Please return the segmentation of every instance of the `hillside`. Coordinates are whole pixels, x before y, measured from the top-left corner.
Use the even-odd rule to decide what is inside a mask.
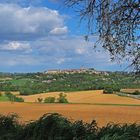
[[[86,72],[81,71],[83,72],[71,73],[57,73],[53,74],[47,73],[34,73],[6,74],[0,73],[0,91],[19,91],[23,95],[29,95],[33,94],[50,92],[63,91],[72,91],[93,90],[101,90],[106,88],[110,88],[116,91],[123,89],[129,88],[134,89],[132,88],[139,89],[140,87],[140,76],[138,75],[134,75],[133,73],[115,72],[103,72],[97,73],[89,71],[84,71]]]

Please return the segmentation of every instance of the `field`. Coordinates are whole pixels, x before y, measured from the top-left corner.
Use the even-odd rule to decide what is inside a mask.
[[[20,120],[22,122],[26,122],[30,120],[34,120],[39,118],[41,116],[46,113],[57,113],[55,112],[62,114],[71,119],[76,120],[81,120],[81,119],[87,122],[89,122],[94,119],[96,120],[99,125],[99,126],[103,126],[107,124],[108,122],[121,123],[133,123],[135,122],[140,123],[140,100],[130,98],[126,97],[123,97],[112,94],[103,94],[103,90],[97,90],[93,91],[89,91],[73,92],[69,92],[65,93],[70,104],[45,104],[37,103],[37,98],[43,98],[43,99],[47,97],[55,97],[57,98],[60,92],[46,93],[27,96],[19,96],[25,99],[25,103],[7,102],[0,102],[0,114],[16,113],[21,117]]]
[[[0,94],[0,101],[9,101],[8,97],[5,95],[4,94]]]
[[[103,94],[103,91],[101,90],[90,90],[92,91],[87,91],[73,92],[63,93],[67,95],[67,98],[70,103],[77,103],[94,104],[117,104],[134,105],[140,105],[140,100],[134,99],[127,97],[123,97],[113,94]],[[54,92],[50,93],[45,93],[33,95],[27,96],[18,96],[23,98],[25,102],[37,102],[37,98],[41,98],[45,99],[47,97],[54,97],[58,98],[58,96],[60,92]]]
[[[121,89],[122,92],[128,93],[132,93],[136,91],[139,91],[140,93],[140,89],[136,88],[138,89]]]
[[[18,113],[21,118],[19,119],[23,122],[27,122],[26,121],[38,119],[41,116],[46,113],[52,113],[56,112],[62,114],[71,119],[77,120],[81,120],[81,119],[87,122],[89,122],[94,119],[96,120],[99,125],[99,126],[103,126],[107,124],[108,122],[121,123],[133,123],[135,122],[140,123],[140,107],[132,106],[112,106],[98,105],[70,104],[48,104],[28,103],[16,103],[4,102],[0,102],[0,108],[1,106],[0,113],[1,114],[7,114],[11,112],[13,112]]]

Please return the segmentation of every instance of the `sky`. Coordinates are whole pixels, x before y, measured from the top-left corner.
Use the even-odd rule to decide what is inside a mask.
[[[99,47],[94,51],[93,47],[97,39],[97,36],[93,36],[91,40],[87,42],[84,37],[87,32],[85,23],[80,24],[80,20],[77,13],[72,9],[66,7],[61,3],[57,0],[0,0],[0,72],[38,72],[45,71],[51,69],[75,69],[83,67],[88,68],[94,68],[98,70],[104,70],[115,71],[124,70],[127,64],[123,63],[111,62],[109,54],[105,51]]]

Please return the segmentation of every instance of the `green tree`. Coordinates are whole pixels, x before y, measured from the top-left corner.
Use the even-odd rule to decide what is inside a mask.
[[[67,97],[67,95],[63,93],[60,93],[58,98],[57,99],[58,103],[68,103],[68,101],[66,97]]]
[[[40,104],[43,100],[43,98],[37,98],[37,99]]]
[[[44,99],[44,103],[55,103],[55,97],[48,97]]]

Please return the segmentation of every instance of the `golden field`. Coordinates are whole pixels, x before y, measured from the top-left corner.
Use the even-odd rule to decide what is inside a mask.
[[[107,124],[108,122],[121,123],[140,123],[140,100],[130,98],[126,97],[122,97],[114,94],[103,94],[103,90],[97,90],[93,91],[87,91],[71,92],[65,93],[67,96],[68,101],[74,104],[49,104],[37,103],[37,98],[41,98],[45,99],[47,97],[55,97],[57,98],[60,92],[56,92],[39,94],[27,96],[17,96],[24,98],[25,102],[26,103],[5,102],[0,102],[0,114],[3,114],[16,113],[20,116],[19,120],[24,123],[31,120],[35,120],[42,116],[43,114],[48,113],[59,113],[73,120],[84,120],[85,122],[89,122],[95,119],[99,125],[99,126],[103,126]],[[19,93],[15,93],[13,94],[17,94]]]
[[[103,91],[101,90],[93,90],[89,91],[85,91],[73,92],[63,93],[67,95],[67,98],[70,103],[81,103],[98,104],[133,104],[131,105],[139,104],[140,106],[140,100],[134,99],[127,97],[123,97],[113,94],[103,94]],[[44,99],[48,97],[54,97],[58,98],[58,97],[60,93],[61,92],[54,92],[50,93],[45,93],[33,95],[27,96],[18,96],[21,97],[26,101],[24,102],[37,102],[37,98],[42,98]]]
[[[43,114],[48,113],[59,113],[73,120],[84,120],[85,122],[89,122],[94,119],[96,120],[99,125],[99,126],[103,126],[107,124],[108,122],[121,123],[132,123],[137,122],[135,123],[140,123],[140,107],[132,106],[114,106],[96,105],[68,104],[49,104],[29,103],[16,103],[4,102],[0,102],[0,114],[6,114],[11,113],[13,112],[18,114],[21,118],[19,118],[20,121],[25,122],[29,121],[30,120],[35,120],[42,116]]]

